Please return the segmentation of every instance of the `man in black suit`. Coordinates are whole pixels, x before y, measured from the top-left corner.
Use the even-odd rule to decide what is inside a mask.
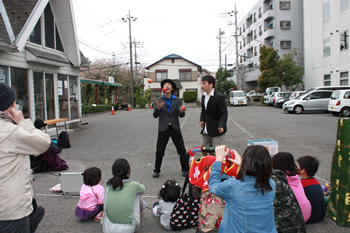
[[[164,94],[156,100],[153,106],[155,106],[153,114],[154,118],[159,118],[158,131],[158,135],[156,152],[155,167],[153,177],[158,179],[159,175],[162,161],[166,147],[170,137],[171,137],[179,155],[180,155],[180,161],[182,169],[182,175],[185,176],[187,175],[189,167],[188,160],[188,156],[187,156],[183,138],[180,129],[179,117],[185,117],[186,106],[181,106],[181,100],[173,94],[176,88],[176,85],[172,79],[166,79],[161,82],[161,86],[163,90]]]
[[[200,126],[203,128],[201,132],[202,136],[202,146],[209,147],[214,147],[218,145],[225,145],[225,134],[227,131],[227,121],[228,115],[226,103],[224,96],[218,93],[215,89],[215,79],[212,75],[207,75],[202,78],[202,89],[205,93],[203,94],[201,102],[202,104],[202,108],[200,118]]]

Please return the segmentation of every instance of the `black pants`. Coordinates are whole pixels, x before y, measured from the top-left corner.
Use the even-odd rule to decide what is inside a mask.
[[[154,171],[156,172],[160,172],[162,161],[166,147],[170,137],[171,137],[174,144],[180,157],[180,162],[182,169],[182,171],[188,171],[189,167],[189,161],[184,144],[184,141],[182,136],[181,131],[177,131],[173,129],[173,127],[169,125],[168,129],[166,131],[162,132],[158,131],[157,147],[156,154],[155,167]]]

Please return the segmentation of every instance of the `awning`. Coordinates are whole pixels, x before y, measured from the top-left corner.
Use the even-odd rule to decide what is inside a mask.
[[[179,80],[176,80],[172,79],[173,82],[174,80],[174,84],[175,83],[177,88],[180,89],[182,88],[182,86]]]
[[[70,62],[66,59],[56,54],[49,53],[49,52],[37,49],[29,48],[27,46],[26,51],[26,60],[29,61],[37,62],[50,65],[61,67],[64,66],[70,66]]]
[[[107,82],[100,80],[84,79],[83,80],[81,77],[80,82],[85,83],[95,84],[99,85],[103,85],[112,86],[120,87],[123,85],[119,83],[113,83]]]

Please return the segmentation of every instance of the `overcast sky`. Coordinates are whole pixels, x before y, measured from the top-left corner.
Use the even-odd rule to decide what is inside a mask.
[[[172,53],[177,54],[211,71],[216,71],[219,66],[219,28],[226,33],[222,37],[222,65],[225,61],[225,52],[227,56],[227,64],[235,63],[235,50],[233,34],[235,26],[228,26],[229,22],[234,23],[234,17],[222,17],[223,13],[233,11],[236,3],[238,23],[259,0],[209,0],[179,0],[175,1],[159,0],[127,0],[123,1],[113,0],[73,0],[73,5],[80,50],[91,60],[103,58],[111,59],[114,51],[116,59],[123,63],[127,63],[130,59],[129,46],[129,22],[123,22],[121,18],[127,18],[129,10],[132,17],[137,18],[136,21],[131,21],[132,40],[137,42],[137,61],[145,65],[149,65]]]

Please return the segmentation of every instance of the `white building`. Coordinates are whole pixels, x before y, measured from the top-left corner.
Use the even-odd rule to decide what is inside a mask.
[[[238,24],[238,40],[239,66],[240,76],[238,89],[242,89],[247,91],[258,88],[257,80],[260,73],[258,68],[259,64],[260,46],[265,45],[268,47],[273,47],[277,50],[280,57],[284,54],[290,53],[291,49],[295,49],[302,54],[303,38],[303,21],[302,0],[295,0],[291,1],[281,0],[259,0],[257,3],[249,12]],[[235,76],[233,80],[237,83],[237,77]]]
[[[144,79],[144,88],[145,90],[149,88],[153,91],[153,99],[157,97],[162,95],[162,91],[160,85],[161,81],[165,79],[172,79],[175,83],[177,87],[174,93],[178,98],[183,98],[183,91],[197,91],[197,101],[201,102],[201,78],[205,75],[210,73],[201,67],[201,66],[176,54],[171,54],[150,65],[146,68],[149,72],[149,78],[150,79]],[[147,81],[152,80],[151,84]]]
[[[350,19],[349,0],[309,0],[304,2],[304,36],[305,74],[304,81],[306,89],[318,86],[335,86],[340,85],[349,86],[350,55],[349,50],[349,35]]]

